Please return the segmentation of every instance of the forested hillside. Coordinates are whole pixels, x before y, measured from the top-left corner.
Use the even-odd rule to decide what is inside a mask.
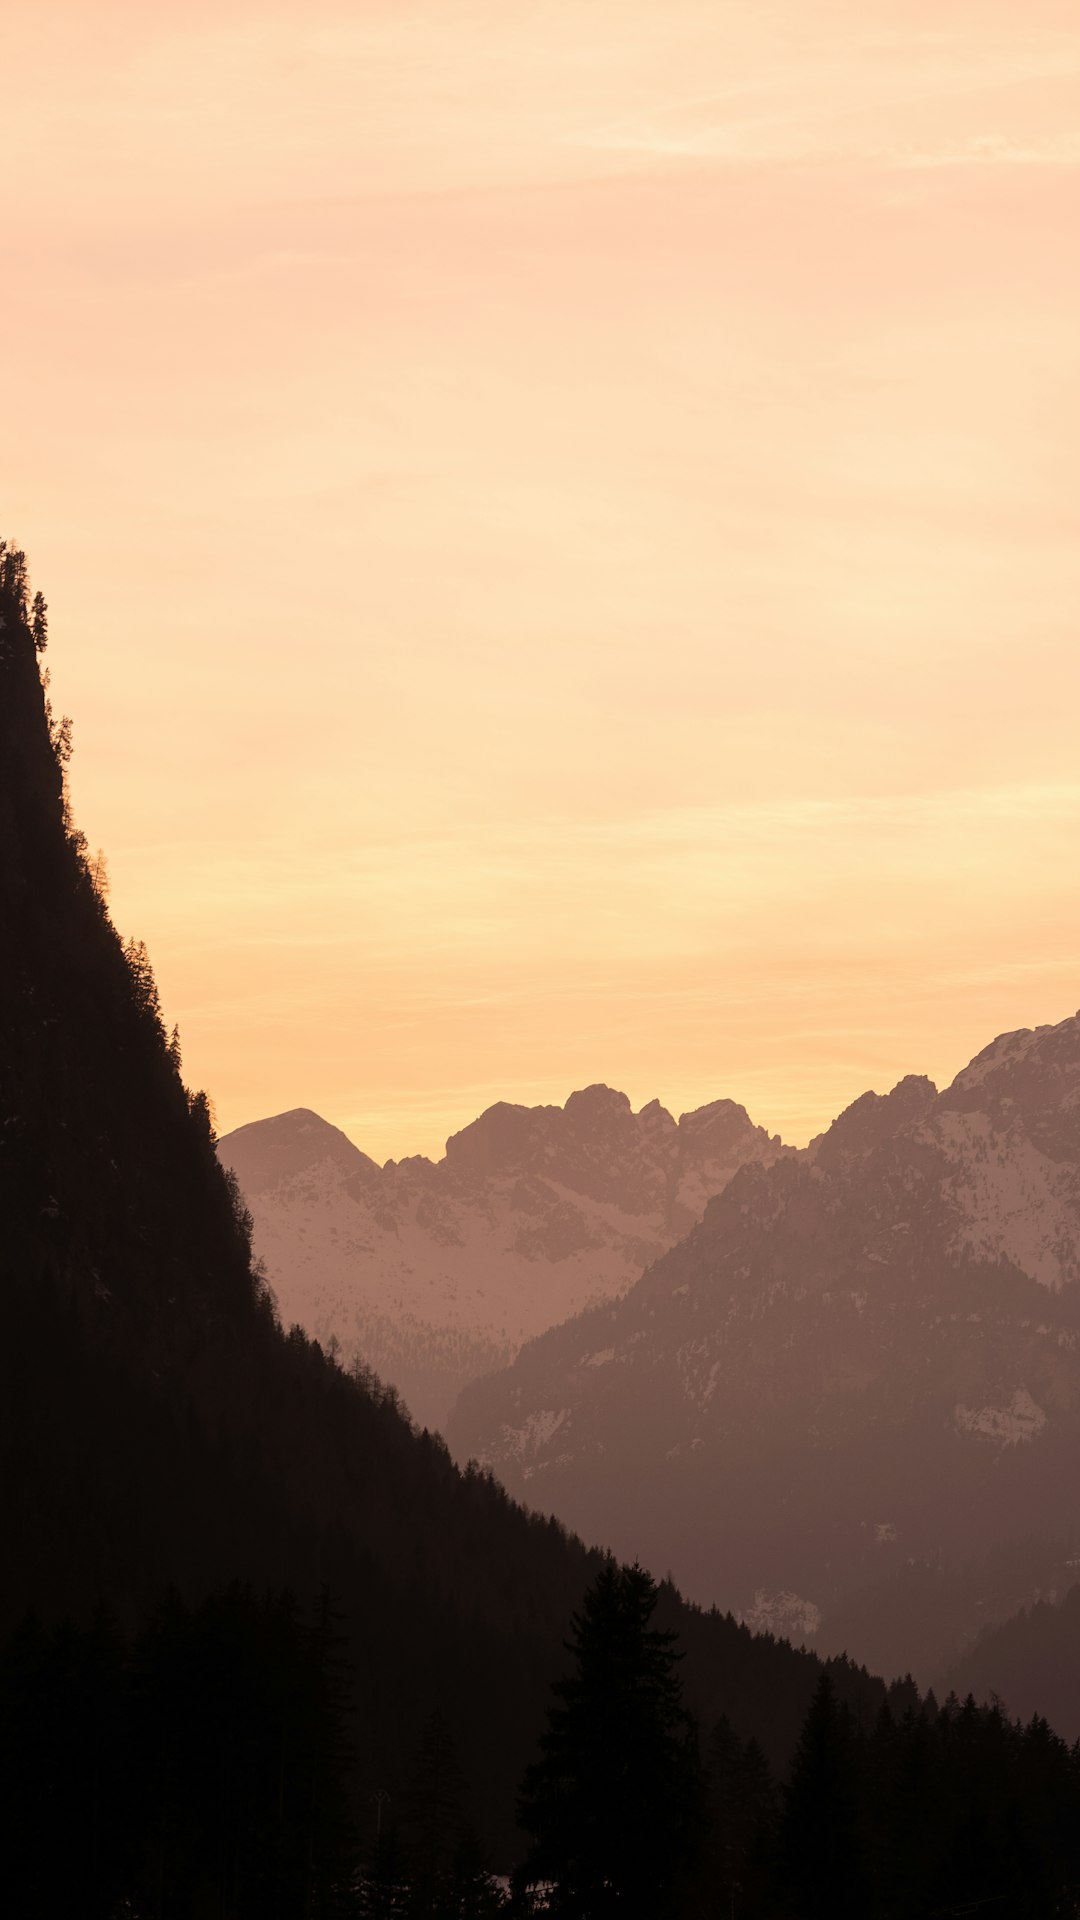
[[[1053,1590],[1003,1623],[987,1630],[952,1668],[943,1684],[985,1698],[992,1692],[1000,1694],[1010,1712],[1026,1717],[1037,1711],[1045,1714],[1065,1738],[1080,1742],[1080,1585],[1072,1583],[1064,1593]]]
[[[305,1620],[328,1590],[348,1679],[352,1806],[360,1825],[372,1823],[372,1791],[398,1792],[434,1709],[452,1726],[478,1829],[502,1860],[515,1851],[514,1789],[538,1735],[549,1678],[561,1665],[564,1627],[596,1564],[559,1526],[517,1508],[488,1475],[456,1469],[439,1441],[413,1431],[390,1393],[368,1376],[350,1377],[299,1331],[284,1332],[250,1260],[249,1222],[216,1158],[206,1097],[184,1088],[178,1044],[167,1037],[146,951],[117,937],[88,851],[69,816],[63,781],[71,727],[50,714],[39,670],[46,637],[44,607],[30,608],[23,556],[5,549],[0,576],[0,1205],[4,1338],[0,1346],[0,1516],[6,1567],[0,1602],[7,1633],[34,1608],[46,1633],[67,1614],[85,1624],[104,1603],[124,1634],[138,1630],[173,1588],[189,1608],[236,1581],[292,1592]],[[812,1659],[685,1606],[667,1591],[663,1610],[685,1636],[687,1691],[703,1718],[725,1711],[780,1761],[793,1744],[818,1668]]]

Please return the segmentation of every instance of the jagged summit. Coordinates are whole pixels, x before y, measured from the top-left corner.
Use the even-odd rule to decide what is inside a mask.
[[[290,1114],[243,1128],[220,1142],[221,1158],[234,1171],[255,1216],[256,1240],[286,1318],[364,1355],[401,1390],[417,1418],[440,1427],[456,1394],[469,1380],[505,1364],[524,1340],[596,1300],[616,1296],[700,1217],[707,1203],[747,1161],[771,1162],[787,1150],[730,1100],[719,1100],[676,1121],[655,1099],[635,1114],[626,1094],[598,1083],[571,1093],[563,1106],[497,1102],[450,1138],[442,1161],[413,1157],[378,1168],[316,1115]]]
[[[610,1088],[604,1083],[593,1083],[570,1094],[563,1109],[568,1117],[597,1119],[604,1115],[632,1114],[630,1098],[620,1090]]]
[[[947,1091],[968,1090],[985,1084],[997,1075],[1014,1073],[1022,1063],[1037,1060],[1062,1066],[1070,1059],[1074,1065],[1080,1046],[1080,1010],[1058,1023],[1047,1023],[1034,1028],[1021,1028],[1000,1034],[976,1055],[957,1075]]]
[[[700,1141],[707,1136],[712,1144],[768,1140],[769,1136],[752,1122],[745,1108],[730,1099],[721,1098],[676,1117],[655,1097],[635,1113],[628,1095],[601,1082],[571,1092],[562,1107],[552,1104],[532,1107],[519,1103],[497,1102],[446,1141],[446,1158],[488,1173],[512,1166],[539,1147],[555,1153],[573,1143],[582,1148],[608,1138],[620,1144],[635,1139],[652,1143],[681,1132]],[[775,1135],[772,1142],[779,1148],[780,1136]]]
[[[757,1138],[765,1131],[754,1126],[745,1107],[729,1098],[720,1098],[697,1109],[682,1113],[677,1122],[679,1130],[688,1138],[699,1142],[708,1140],[714,1151],[722,1151],[727,1144],[746,1138],[749,1130]],[[780,1135],[776,1134],[771,1137],[771,1145],[779,1151],[783,1147]]]
[[[603,1182],[605,1172],[617,1183],[625,1169],[636,1167],[649,1179],[645,1164],[657,1161],[672,1166],[688,1153],[692,1156],[706,1138],[714,1148],[722,1142],[736,1149],[736,1159],[751,1145],[759,1150],[769,1138],[734,1101],[718,1101],[678,1121],[654,1098],[634,1114],[628,1095],[599,1082],[570,1093],[564,1105],[527,1106],[499,1101],[447,1141],[446,1158],[456,1169],[487,1175],[535,1169],[545,1162],[552,1177],[582,1191]]]
[[[1080,1011],[1059,1023],[1000,1035],[963,1070],[941,1097],[941,1111],[962,1114],[987,1113],[996,1128],[1009,1132],[1024,1131],[1052,1161],[1080,1161]]]
[[[814,1143],[814,1157],[820,1166],[839,1165],[847,1155],[864,1155],[879,1147],[928,1113],[938,1093],[934,1083],[924,1076],[904,1076],[885,1096],[869,1090],[849,1105]]]
[[[724,1097],[675,1117],[655,1097],[634,1114],[628,1095],[599,1082],[571,1092],[562,1107],[552,1104],[536,1106],[498,1100],[446,1140],[444,1160],[481,1174],[511,1170],[537,1151],[610,1138],[617,1142],[636,1137],[651,1142],[680,1132],[699,1143],[707,1138],[713,1147],[770,1140],[766,1132],[752,1122],[744,1106]],[[274,1154],[282,1156],[280,1172],[294,1171],[327,1157],[358,1158],[376,1172],[380,1164],[361,1151],[344,1132],[310,1109],[301,1107],[241,1125],[223,1137],[238,1168],[242,1154],[250,1164],[253,1178],[266,1185]],[[426,1167],[440,1164],[423,1155],[409,1155],[384,1163],[384,1167]],[[771,1144],[781,1147],[780,1135],[773,1135]]]

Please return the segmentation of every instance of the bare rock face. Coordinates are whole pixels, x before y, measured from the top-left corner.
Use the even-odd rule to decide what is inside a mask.
[[[805,1152],[746,1163],[707,1203],[701,1221],[627,1292],[526,1344],[510,1369],[463,1392],[447,1431],[458,1457],[476,1456],[521,1497],[677,1580],[696,1597],[757,1619],[774,1597],[799,1596],[799,1631],[890,1668],[920,1664],[929,1680],[986,1618],[944,1602],[943,1572],[1037,1534],[1068,1551],[1080,1527],[1075,1495],[1080,1458],[1080,1014],[1057,1025],[999,1037],[940,1094],[926,1078],[907,1078],[885,1096],[865,1093]],[[916,1566],[936,1567],[938,1641],[931,1606],[896,1604],[896,1584]],[[1024,1600],[1023,1553],[993,1588],[1011,1608]],[[724,1115],[706,1108],[679,1129],[723,1142]]]
[[[635,1115],[625,1094],[597,1085],[571,1094],[564,1107],[498,1103],[448,1140],[443,1161],[412,1157],[380,1167],[316,1114],[301,1109],[241,1128],[219,1142],[220,1159],[234,1171],[255,1221],[255,1250],[264,1261],[284,1319],[358,1356],[397,1388],[420,1423],[441,1427],[458,1392],[473,1379],[510,1363],[523,1341],[596,1302],[614,1299],[700,1218],[708,1201],[749,1161],[765,1165],[792,1151],[751,1122],[744,1109],[725,1099],[676,1120],[655,1100]]]

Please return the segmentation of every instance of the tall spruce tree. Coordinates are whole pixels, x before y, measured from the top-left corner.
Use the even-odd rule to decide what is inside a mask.
[[[763,1750],[753,1738],[744,1744],[725,1715],[715,1724],[706,1747],[704,1773],[704,1827],[695,1882],[700,1913],[727,1916],[757,1912],[764,1896],[774,1848],[777,1807],[776,1788]]]
[[[457,1848],[465,1827],[464,1784],[453,1735],[443,1713],[436,1708],[426,1723],[405,1799],[406,1832],[409,1843],[412,1889],[409,1912],[417,1920],[439,1920],[447,1906],[447,1892]]]
[[[794,1756],[787,1790],[782,1839],[787,1881],[794,1894],[800,1920],[865,1920],[868,1904],[862,1833],[859,1740],[851,1712],[837,1698],[829,1673],[821,1673]]]
[[[682,1702],[674,1635],[650,1625],[659,1595],[654,1580],[641,1566],[623,1567],[608,1559],[573,1617],[566,1647],[574,1662],[569,1673],[556,1683],[539,1757],[525,1773],[519,1810],[521,1822],[533,1839],[524,1874],[529,1881],[549,1884],[549,1911],[570,1920],[602,1920],[610,1914],[633,1920],[659,1920],[675,1911],[676,1890],[694,1841],[699,1800],[699,1772],[693,1726]]]

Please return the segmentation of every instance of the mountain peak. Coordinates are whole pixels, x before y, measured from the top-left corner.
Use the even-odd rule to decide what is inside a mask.
[[[885,1096],[869,1090],[844,1109],[824,1135],[815,1142],[815,1159],[821,1167],[836,1167],[844,1160],[865,1154],[885,1144],[928,1113],[937,1097],[936,1085],[924,1075],[904,1076]]]
[[[483,1111],[477,1119],[446,1140],[446,1164],[456,1170],[485,1176],[518,1170],[525,1160],[540,1154],[570,1151],[585,1136],[593,1136],[633,1119],[630,1101],[625,1094],[598,1083],[571,1093],[562,1108],[553,1105],[534,1107],[501,1101]]]
[[[766,1129],[756,1126],[742,1105],[728,1098],[721,1098],[679,1116],[678,1127],[681,1139],[698,1152],[708,1150],[714,1155],[725,1153],[756,1139],[763,1145],[770,1140]],[[779,1135],[770,1143],[779,1149]]]
[[[999,1035],[968,1064],[941,1096],[941,1109],[956,1112],[986,1112],[1000,1125],[1021,1121],[1040,1149],[1056,1161],[1080,1156],[1080,1012],[1059,1022]]]
[[[515,1161],[528,1146],[538,1126],[546,1117],[558,1114],[560,1110],[555,1107],[530,1108],[522,1104],[499,1101],[486,1109],[473,1121],[446,1140],[445,1162],[456,1170],[467,1170],[482,1175],[491,1174]]]
[[[946,1091],[946,1097],[968,1094],[995,1084],[1035,1063],[1042,1074],[1049,1069],[1053,1073],[1080,1071],[1080,1010],[1056,1024],[1049,1023],[1033,1028],[1024,1028],[1000,1034],[962,1069]]]
[[[570,1094],[563,1108],[564,1113],[570,1118],[579,1119],[583,1118],[598,1119],[603,1116],[628,1115],[632,1113],[631,1103],[627,1095],[602,1083],[595,1083]],[[659,1106],[658,1101],[651,1105]]]
[[[357,1148],[344,1132],[310,1109],[298,1108],[242,1126],[222,1138],[217,1147],[222,1162],[234,1170],[246,1194],[255,1194],[287,1178],[329,1161],[366,1181],[378,1176],[378,1164]]]

